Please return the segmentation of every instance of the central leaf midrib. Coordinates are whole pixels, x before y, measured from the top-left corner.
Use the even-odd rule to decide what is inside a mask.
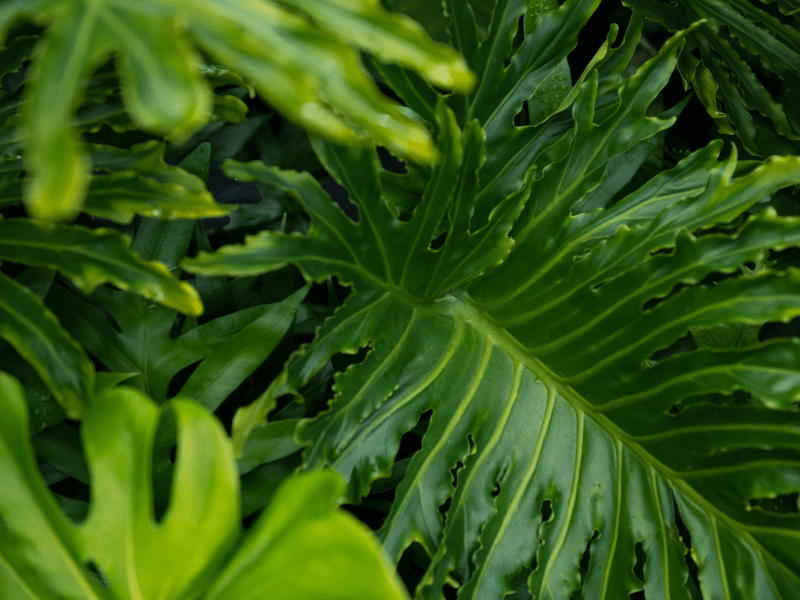
[[[437,302],[440,312],[462,317],[468,324],[509,356],[515,363],[519,363],[529,370],[547,387],[569,402],[576,411],[580,411],[590,417],[611,436],[625,444],[643,463],[656,470],[685,496],[690,498],[710,516],[724,522],[752,547],[756,547],[761,554],[772,557],[775,563],[785,568],[782,562],[776,558],[750,535],[748,526],[739,522],[720,510],[681,478],[680,473],[670,468],[655,458],[629,435],[604,415],[573,389],[562,382],[560,378],[538,359],[527,354],[521,344],[504,329],[493,322],[491,318],[476,307],[465,292],[456,289],[448,296]]]

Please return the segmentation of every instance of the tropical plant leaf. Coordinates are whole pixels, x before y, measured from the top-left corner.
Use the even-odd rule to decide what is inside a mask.
[[[799,7],[778,3],[784,15],[767,12],[750,0],[683,0],[672,5],[660,0],[625,0],[623,4],[636,7],[648,18],[658,21],[673,31],[684,29],[694,22],[705,20],[706,24],[689,34],[681,65],[681,73],[687,86],[690,81],[700,100],[717,123],[721,133],[737,133],[748,151],[754,154],[768,156],[774,153],[774,132],[787,139],[782,143],[796,155],[799,147],[796,142],[786,141],[800,139],[800,126],[787,117],[787,111],[793,110],[791,96],[781,101],[769,91],[773,86],[768,80],[769,73],[776,75],[785,86],[789,86],[800,77],[800,37],[795,20],[788,16]],[[748,60],[752,55],[763,65],[764,73],[755,73]],[[702,62],[688,53],[694,48],[698,48]],[[770,119],[772,128],[762,122],[761,115]],[[725,27],[725,36],[719,29]]]
[[[215,599],[241,598],[244,593],[285,600],[298,597],[333,598],[352,597],[381,599],[406,597],[390,566],[367,528],[336,508],[342,489],[341,479],[333,472],[299,475],[286,482],[250,530],[243,535],[240,524],[239,483],[230,443],[221,424],[195,403],[180,398],[170,402],[181,424],[174,485],[169,509],[157,524],[151,509],[152,484],[149,478],[149,457],[159,418],[159,408],[133,388],[119,388],[98,396],[86,415],[81,432],[91,474],[92,500],[87,520],[78,527],[65,517],[38,470],[28,433],[27,408],[19,382],[2,372],[0,384],[6,415],[0,428],[0,473],[6,485],[0,499],[0,580],[5,598],[16,599],[192,598]],[[99,578],[90,571],[89,564],[99,571]]]
[[[209,354],[197,367],[177,394],[214,411],[269,357],[287,333],[294,321],[298,306],[308,292],[309,286],[305,286],[280,303],[268,305],[257,319],[245,326]],[[173,415],[161,419],[153,452],[153,475],[158,482],[167,480],[174,467],[170,457],[174,442],[177,417]],[[266,453],[255,452],[250,455],[251,468],[273,458]],[[251,463],[261,458],[261,462]]]
[[[49,390],[71,419],[80,419],[94,390],[95,368],[81,345],[61,327],[57,319],[40,298],[27,288],[0,272],[0,299],[0,334],[37,372]]]
[[[149,217],[166,219],[187,218],[204,218],[224,215],[237,206],[217,203],[201,179],[183,168],[166,164],[163,159],[165,144],[152,140],[126,149],[96,144],[87,145],[95,173],[91,180],[82,210],[91,215],[108,219],[123,224],[129,224],[136,214]],[[19,176],[24,167],[21,156],[13,155],[5,159],[2,168],[7,177],[0,202],[0,207],[22,204],[22,183]],[[207,144],[201,144],[187,157],[187,161],[208,160],[211,151]]]
[[[32,365],[54,399],[71,419],[79,419],[94,391],[94,367],[84,351],[40,299],[48,294],[64,296],[67,308],[81,302],[58,285],[51,286],[55,269],[85,293],[95,292],[101,284],[110,283],[120,289],[100,288],[108,294],[125,296],[126,290],[139,295],[125,306],[129,316],[137,311],[145,313],[159,302],[162,310],[174,320],[177,309],[193,317],[204,312],[200,296],[190,284],[179,280],[173,272],[189,241],[181,248],[181,231],[191,231],[193,222],[160,228],[160,233],[174,236],[173,240],[161,240],[160,253],[147,259],[141,258],[145,239],[154,242],[159,228],[148,224],[141,226],[133,248],[128,237],[111,229],[61,225],[27,219],[0,219],[0,259],[48,268],[41,271],[30,269],[22,274],[18,283],[2,275],[7,296],[3,309],[4,317],[2,336]],[[180,164],[191,172],[163,163],[163,147],[146,144],[129,153],[108,147],[98,147],[101,163],[122,169],[133,165],[175,196],[174,201],[181,202],[181,192],[191,190],[211,198],[197,174],[208,173],[209,154],[207,145],[201,145]],[[96,356],[103,355],[114,371],[141,375],[147,388],[146,353],[142,348],[131,349],[131,340],[121,344],[107,319],[87,305],[80,316],[90,328],[75,332],[82,339],[103,340],[92,345]],[[66,307],[58,313],[74,324],[75,320]],[[51,415],[36,428],[59,414],[47,409]],[[137,352],[146,362],[137,363]],[[45,278],[37,278],[36,273],[45,273]],[[26,283],[32,287],[30,291],[22,287]],[[167,260],[166,265],[153,259]],[[199,346],[202,359],[205,349]]]
[[[95,175],[92,179],[83,209],[88,214],[109,219],[122,224],[129,224],[137,213],[146,217],[165,219],[197,219],[224,215],[237,206],[217,203],[206,187],[211,149],[208,143],[199,144],[177,168],[167,164],[163,161],[164,144],[153,141],[122,150],[108,146],[89,144],[88,147],[96,173],[109,173]],[[198,165],[199,173],[205,172],[203,178],[196,175],[193,165]]]
[[[38,42],[25,90],[21,120],[27,175],[24,187],[26,208],[33,217],[50,220],[69,219],[80,211],[91,180],[91,164],[71,122],[74,103],[85,92],[85,79],[115,51],[125,107],[140,128],[181,141],[209,121],[213,105],[211,88],[202,71],[194,43],[223,64],[230,65],[247,78],[262,97],[287,116],[320,135],[341,141],[357,142],[365,130],[378,141],[413,159],[428,162],[435,159],[435,149],[426,130],[391,104],[364,71],[355,48],[372,52],[380,58],[414,68],[430,81],[444,88],[469,90],[474,77],[454,49],[432,42],[421,27],[409,19],[386,12],[377,0],[342,3],[329,0],[292,0],[281,4],[266,0],[220,4],[207,0],[73,2],[69,0],[27,3],[14,0],[0,8],[0,40],[4,39],[12,23],[28,17],[48,27]]]
[[[547,164],[534,171],[533,155],[490,143],[563,58],[541,40],[572,38],[593,7],[591,2],[572,0],[532,21],[518,52],[503,66],[525,2],[498,1],[488,36],[473,54],[460,47],[478,76],[476,112],[453,96],[426,109],[435,116],[442,159],[425,178],[425,191],[405,219],[383,196],[377,158],[368,151],[315,141],[315,153],[360,211],[357,224],[348,219],[309,176],[252,163],[225,162],[226,173],[276,185],[298,199],[312,220],[308,235],[265,232],[183,263],[187,270],[208,275],[251,275],[296,263],[309,281],[336,275],[355,291],[253,404],[238,411],[234,421],[234,447],[240,455],[281,394],[297,392],[333,355],[369,348],[362,362],[336,374],[329,408],[297,426],[306,469],[330,465],[347,478],[349,500],[357,504],[379,477],[390,477],[401,439],[427,411],[433,411],[419,451],[411,458],[379,534],[395,562],[416,541],[432,559],[416,591],[419,597],[442,598],[444,586],[458,587],[460,598],[502,598],[520,581],[535,598],[623,598],[640,590],[649,598],[689,598],[686,527],[705,596],[793,599],[800,584],[800,515],[759,509],[761,499],[800,491],[800,344],[783,340],[724,352],[702,349],[651,359],[694,328],[790,319],[800,314],[800,273],[765,270],[753,277],[731,277],[711,287],[701,283],[712,272],[735,274],[744,262],[762,262],[768,249],[780,250],[800,244],[800,221],[779,216],[770,208],[739,218],[782,188],[800,183],[800,158],[787,156],[738,166],[736,152],[720,161],[721,142],[710,143],[617,201],[600,202],[589,212],[573,212],[600,184],[610,162],[665,130],[675,119],[648,116],[648,110],[674,69],[685,37],[701,25],[676,34],[628,79],[621,80],[630,48],[600,55],[571,94],[571,122],[541,147]],[[675,416],[669,410],[683,398],[740,389],[754,393],[746,406],[694,403]],[[519,175],[510,190],[494,183],[491,162]],[[542,123],[529,126],[528,137],[554,127],[564,118],[555,112]],[[589,571],[581,575],[581,557],[589,548]]]
[[[61,286],[53,286],[46,301],[66,329],[76,336],[83,346],[113,371],[138,373],[142,377],[143,389],[158,402],[166,401],[168,384],[176,373],[191,364],[205,359],[244,328],[258,322],[252,331],[258,330],[273,337],[272,341],[251,357],[264,355],[253,368],[265,358],[283,336],[293,319],[289,315],[297,306],[300,296],[292,296],[286,304],[261,305],[216,318],[193,328],[176,337],[171,336],[177,314],[176,310],[137,298],[128,293],[104,287],[97,288],[90,296],[82,297]],[[195,223],[191,221],[144,221],[140,224],[133,246],[152,247],[161,245],[161,253],[157,258],[169,268],[186,253]],[[201,370],[196,379],[206,378],[208,383],[228,388],[231,382],[224,378],[216,382]],[[231,360],[241,349],[234,344],[223,352]],[[99,307],[113,315],[119,330],[100,312]],[[215,396],[215,401],[221,402],[224,398]],[[235,383],[235,388],[247,374]]]
[[[110,229],[101,228],[93,230],[78,226],[57,225],[22,218],[18,219],[0,219],[0,258],[31,265],[48,267],[59,271],[85,293],[91,293],[98,285],[109,282],[124,290],[129,290],[143,297],[195,316],[203,312],[202,304],[196,291],[188,283],[179,281],[172,276],[167,268],[158,262],[142,260],[130,251],[130,240],[122,234]]]
[[[261,425],[255,429],[251,434],[242,456],[237,462],[240,473],[247,473],[260,465],[278,460],[301,450],[302,447],[297,444],[294,435],[299,419],[283,419]]]

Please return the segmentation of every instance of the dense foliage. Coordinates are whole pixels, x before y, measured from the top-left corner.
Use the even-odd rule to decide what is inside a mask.
[[[554,598],[796,599],[800,585],[800,302],[798,190],[800,186],[800,3],[750,0],[444,0],[440,3],[364,0],[13,0],[1,4],[0,181],[0,386],[0,598],[76,598]]]

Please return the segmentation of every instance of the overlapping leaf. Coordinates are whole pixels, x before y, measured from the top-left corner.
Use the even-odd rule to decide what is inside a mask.
[[[164,218],[196,218],[220,216],[232,208],[216,203],[199,178],[183,169],[166,164],[163,160],[164,145],[151,141],[125,149],[89,143],[87,150],[93,166],[93,173],[83,208],[86,213],[124,223],[131,222],[135,214]],[[0,147],[2,158],[0,188],[3,192],[0,207],[23,203],[22,171],[25,167],[22,155],[23,139],[16,123],[17,114],[21,108],[21,88],[8,93],[0,91],[1,112]],[[103,67],[87,84],[87,98],[78,111],[76,120],[78,128],[85,132],[95,132],[106,123],[119,133],[136,127],[125,111],[119,92],[119,82],[113,70]],[[0,64],[12,73],[31,53],[39,36],[19,36],[0,52]],[[237,123],[243,121],[248,107],[234,95],[215,96],[214,120],[224,119]],[[203,63],[202,69],[212,85],[245,84],[237,75],[221,67]],[[202,145],[189,161],[203,161],[203,153],[208,154],[208,147]]]
[[[647,116],[648,108],[673,71],[687,30],[675,36],[628,80],[617,80],[627,61],[596,62],[576,90],[569,136],[554,136],[543,148],[564,137],[534,180],[530,160],[510,147],[489,148],[492,127],[507,127],[515,111],[502,99],[529,84],[519,102],[535,92],[543,71],[529,82],[521,58],[503,67],[523,4],[499,1],[492,22],[496,44],[476,47],[467,25],[461,52],[485,60],[475,94],[484,94],[479,121],[464,121],[470,104],[427,106],[427,115],[436,114],[443,159],[425,179],[425,191],[405,220],[381,187],[386,181],[403,190],[403,183],[383,176],[368,153],[317,142],[315,152],[360,210],[357,224],[346,218],[308,176],[253,164],[227,163],[228,172],[278,185],[297,197],[311,217],[309,236],[264,234],[185,263],[187,270],[208,274],[258,273],[295,262],[310,280],[334,274],[355,287],[350,298],[289,361],[284,372],[254,404],[241,410],[234,421],[234,441],[239,452],[249,431],[263,420],[279,394],[296,391],[336,353],[371,348],[363,362],[337,374],[330,408],[299,426],[306,468],[331,465],[348,479],[348,496],[355,502],[368,493],[375,478],[388,477],[402,437],[428,410],[433,412],[419,452],[412,457],[379,535],[395,561],[412,542],[419,542],[432,559],[416,594],[441,599],[445,585],[459,588],[459,598],[502,598],[521,579],[535,598],[621,598],[642,590],[647,598],[688,598],[687,541],[678,532],[685,522],[704,595],[790,600],[800,585],[800,515],[755,509],[760,499],[800,491],[800,344],[782,341],[721,352],[702,349],[656,361],[648,359],[694,328],[789,319],[800,314],[800,276],[793,270],[730,278],[714,286],[698,284],[711,272],[733,273],[746,261],[762,261],[766,250],[792,247],[800,243],[800,222],[765,209],[724,234],[703,231],[730,222],[782,188],[800,182],[800,159],[789,156],[737,167],[735,152],[720,162],[721,143],[711,143],[615,203],[598,200],[596,210],[575,211],[601,183],[610,163],[665,130],[674,120]],[[592,7],[574,0],[535,20],[521,48],[536,44]],[[675,417],[668,411],[683,397],[737,389],[751,391],[755,400],[747,406],[691,405]],[[526,175],[517,189],[502,191],[485,183],[480,131],[485,126],[490,160]],[[482,263],[474,259],[483,239],[494,252]],[[588,547],[590,569],[582,576],[579,566]],[[408,190],[419,184],[419,172],[408,174]],[[557,121],[557,116],[529,129],[532,134]],[[616,96],[598,110],[598,95]],[[486,226],[475,218],[484,202]]]
[[[191,233],[193,221],[158,226],[149,221],[142,227],[132,250],[130,239],[117,231],[55,224],[26,219],[0,219],[0,259],[57,270],[85,293],[127,296],[129,302],[121,302],[129,315],[136,314],[127,324],[139,329],[139,316],[158,306],[168,317],[169,324],[163,335],[168,338],[169,328],[178,310],[194,317],[204,312],[199,294],[189,283],[178,280],[174,271],[188,244],[189,238],[180,231]],[[34,367],[50,393],[70,418],[80,419],[94,391],[95,369],[84,350],[68,332],[41,299],[49,292],[52,297],[65,296],[66,305],[58,307],[69,322],[72,315],[67,308],[81,302],[58,285],[51,287],[52,271],[46,288],[39,297],[19,283],[3,275],[5,290],[1,336]],[[181,163],[188,171],[164,164],[162,156],[163,147],[144,144],[132,152],[103,147],[97,149],[102,164],[121,171],[130,165],[152,178],[152,187],[163,186],[165,196],[171,191],[174,197],[170,201],[180,205],[192,200],[192,195],[216,205],[197,174],[208,172],[209,150],[207,143],[198,148]],[[87,336],[93,340],[104,336],[111,342],[107,347],[90,346],[96,355],[109,357],[107,366],[117,373],[141,373],[146,389],[148,380],[146,343],[136,349],[144,362],[139,365],[131,353],[130,343],[142,342],[134,337],[126,343],[116,342],[108,332],[113,331],[105,317],[90,306],[78,313],[90,321],[91,328],[71,330],[84,344]],[[158,243],[157,235],[175,235],[151,257],[144,241]],[[118,217],[126,208],[141,207],[138,202],[126,205],[124,196],[111,203]],[[196,209],[203,215],[209,208],[201,203]],[[134,196],[139,190],[132,184],[127,191]],[[112,283],[119,291],[97,286]],[[196,346],[203,358],[204,347]],[[157,197],[151,192],[146,197],[152,199]],[[165,391],[169,378],[162,383]]]
[[[0,500],[0,581],[5,599],[161,599],[198,598],[218,600],[240,598],[245,594],[281,599],[308,597],[327,599],[347,597],[383,599],[407,597],[367,528],[336,507],[342,490],[342,480],[332,472],[301,475],[287,481],[247,534],[242,533],[240,524],[239,483],[230,443],[221,424],[195,403],[180,398],[170,402],[181,424],[175,478],[169,509],[158,523],[153,519],[149,462],[160,410],[137,390],[122,387],[96,398],[81,428],[91,474],[93,495],[88,519],[78,527],[64,516],[38,470],[28,433],[27,408],[19,382],[2,372],[0,386],[5,414],[0,430],[0,473],[5,484]],[[91,564],[100,576],[90,571]]]
[[[688,35],[689,44],[682,55],[679,67],[686,86],[691,83],[704,106],[717,123],[721,133],[737,133],[750,153],[767,156],[775,152],[796,154],[799,147],[796,142],[800,137],[800,123],[797,119],[796,100],[798,78],[800,78],[800,36],[794,18],[787,16],[797,11],[797,6],[789,7],[790,3],[778,4],[784,14],[773,14],[760,7],[758,2],[747,0],[682,0],[671,5],[660,0],[626,0],[624,4],[636,7],[647,17],[660,22],[673,31],[684,29],[692,23],[703,19],[707,24]],[[777,87],[764,78],[769,74],[776,76],[783,89],[777,98],[769,90]],[[754,56],[765,69],[759,76],[747,61]],[[689,52],[694,48],[698,48],[702,62]]]
[[[233,66],[250,80],[257,92],[285,115],[324,136],[341,141],[357,141],[366,131],[379,141],[412,158],[425,162],[435,159],[435,149],[426,130],[388,102],[364,71],[355,48],[371,52],[382,59],[413,67],[428,80],[448,89],[469,90],[473,77],[458,54],[446,46],[432,42],[414,21],[387,13],[377,0],[344,3],[327,0],[295,0],[283,3],[266,0],[219,3],[207,0],[52,1],[24,2],[13,0],[0,8],[0,40],[18,19],[28,17],[48,26],[46,34],[38,41],[25,92],[21,122],[28,175],[25,186],[26,207],[33,216],[52,220],[70,218],[80,210],[91,179],[91,164],[71,123],[75,101],[85,92],[85,79],[116,51],[125,107],[139,127],[180,141],[208,121],[213,107],[211,88],[202,71],[193,41],[221,62]]]
[[[39,298],[25,286],[0,273],[0,285],[2,289],[0,304],[0,336],[21,354],[40,375],[51,393],[71,418],[77,419],[81,417],[94,390],[94,366],[84,350],[60,325],[58,321]]]

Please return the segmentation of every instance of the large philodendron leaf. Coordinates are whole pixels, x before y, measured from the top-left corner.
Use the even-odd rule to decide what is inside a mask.
[[[344,485],[334,472],[305,474],[289,478],[246,534],[241,533],[238,477],[231,445],[222,425],[203,408],[183,398],[170,402],[180,424],[175,478],[168,510],[157,524],[153,517],[150,455],[159,419],[159,407],[135,389],[121,387],[97,397],[84,420],[81,433],[91,475],[92,501],[86,522],[76,525],[62,513],[39,471],[28,434],[28,408],[18,381],[0,372],[0,390],[5,414],[0,429],[0,474],[4,483],[0,499],[0,583],[3,597],[12,600],[147,600],[272,598],[276,600],[361,598],[379,600],[407,598],[401,584],[367,528],[336,507]]]
[[[712,142],[624,197],[592,199],[610,165],[670,127],[675,118],[648,117],[648,109],[673,72],[686,30],[624,81],[619,79],[624,63],[599,62],[576,88],[569,133],[534,178],[529,155],[489,144],[482,117],[459,126],[458,112],[441,101],[427,110],[436,116],[442,159],[423,183],[424,191],[403,219],[383,185],[389,180],[395,190],[420,184],[418,173],[386,179],[373,152],[315,141],[316,155],[358,208],[358,223],[346,218],[311,176],[255,164],[225,163],[229,175],[272,183],[299,199],[312,222],[307,236],[267,232],[183,263],[187,270],[208,275],[253,274],[296,263],[310,281],[335,275],[355,289],[345,303],[287,363],[284,371],[255,403],[238,411],[233,423],[236,452],[284,393],[296,393],[335,353],[369,349],[363,361],[336,375],[328,409],[298,426],[306,469],[329,464],[348,479],[348,499],[358,503],[379,477],[389,477],[403,435],[431,411],[421,448],[410,460],[379,535],[395,561],[413,541],[419,542],[432,560],[416,592],[419,597],[442,599],[444,586],[458,587],[458,598],[498,599],[515,590],[511,580],[523,580],[534,598],[618,599],[642,590],[647,598],[690,598],[686,557],[689,547],[706,597],[793,600],[800,585],[800,514],[765,510],[762,499],[800,492],[800,343],[781,340],[718,352],[708,348],[652,359],[694,328],[790,319],[800,314],[800,273],[765,269],[753,277],[729,277],[713,286],[702,283],[711,272],[735,275],[746,262],[762,263],[766,251],[800,245],[800,219],[779,217],[768,207],[719,233],[706,230],[731,223],[782,188],[800,183],[800,157],[783,157],[737,165],[736,152],[720,161],[721,142]],[[691,403],[675,416],[669,410],[683,398],[741,389],[752,394],[748,406]],[[483,184],[490,160],[524,176],[517,190]],[[583,2],[574,0],[535,20],[529,38],[568,18]],[[498,1],[494,24],[511,3]],[[598,96],[614,96],[597,112]],[[581,564],[588,547],[589,569],[582,575]],[[572,213],[588,203],[597,209]]]
[[[342,2],[330,0],[295,0],[279,3],[268,0],[239,0],[221,3],[214,0],[39,0],[12,0],[0,6],[0,41],[19,18],[31,18],[49,28],[36,47],[24,98],[20,124],[26,149],[26,208],[33,217],[52,220],[72,218],[81,208],[90,182],[91,164],[71,123],[75,102],[85,93],[86,78],[115,51],[126,109],[141,128],[182,140],[208,122],[213,106],[211,87],[200,69],[200,58],[191,42],[249,79],[259,94],[279,111],[317,134],[342,142],[363,142],[363,132],[407,157],[424,162],[435,160],[436,150],[426,129],[403,113],[382,94],[361,65],[357,50],[369,51],[382,60],[411,67],[432,83],[448,89],[469,90],[474,78],[461,57],[451,48],[431,41],[420,26],[409,19],[386,12],[377,0]]]
[[[798,4],[791,2],[777,2],[781,12],[763,10],[757,0],[685,0],[669,3],[658,0],[624,0],[624,4],[635,7],[647,17],[663,24],[672,31],[681,30],[702,19],[707,23],[690,34],[679,67],[686,86],[691,82],[700,100],[716,122],[721,133],[736,133],[748,151],[757,155],[799,153],[800,123],[797,107],[797,87],[800,82],[800,37],[796,19],[789,15],[798,10]],[[756,74],[748,60],[760,62],[765,72]],[[689,52],[694,48],[700,49],[700,61]],[[778,82],[769,81],[767,75],[772,75]]]

